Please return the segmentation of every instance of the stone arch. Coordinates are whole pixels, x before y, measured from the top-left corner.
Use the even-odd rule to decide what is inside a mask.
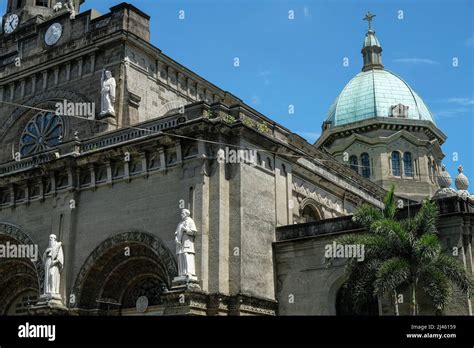
[[[352,307],[351,302],[347,300],[347,293],[345,293],[345,285],[347,278],[345,273],[334,280],[331,285],[329,289],[328,296],[328,300],[332,307],[333,313],[329,314],[340,316],[368,315],[379,315],[379,304],[377,300],[371,301],[367,303],[364,307],[361,312],[355,312]]]
[[[146,278],[161,284],[165,287],[170,288],[173,277],[177,275],[177,265],[174,255],[157,236],[141,231],[132,231],[115,235],[102,242],[87,258],[79,272],[71,293],[75,298],[74,302],[70,303],[70,307],[85,310],[99,310],[101,305],[97,303],[97,299],[110,299],[118,303],[123,300],[124,295],[130,292],[131,279],[142,280]],[[125,252],[126,246],[130,252],[128,256]]]
[[[328,295],[328,302],[330,306],[331,313],[328,314],[333,315],[337,315],[338,297],[339,294],[346,281],[346,276],[344,275],[340,275],[342,276],[337,277],[332,283],[329,288]]]
[[[304,218],[303,217],[305,212],[309,209],[311,210],[314,215],[314,219],[306,221],[307,222],[312,221],[316,221],[324,219],[324,214],[319,203],[315,200],[311,198],[306,198],[301,201],[300,206],[300,217]]]
[[[38,250],[38,259],[34,261],[26,259],[22,259],[4,258],[0,259],[0,315],[5,315],[12,302],[20,295],[26,291],[31,290],[35,291],[39,295],[43,291],[44,273],[44,268],[41,259],[41,255]],[[19,245],[36,245],[29,236],[18,226],[0,221],[0,243],[3,244],[9,243]]]

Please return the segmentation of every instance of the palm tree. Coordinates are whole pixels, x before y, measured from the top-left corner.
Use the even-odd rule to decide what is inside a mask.
[[[384,199],[384,209],[380,210],[368,205],[363,205],[354,216],[353,220],[365,228],[366,232],[362,234],[355,234],[344,236],[338,239],[338,243],[351,245],[358,244],[364,246],[365,255],[362,262],[352,259],[347,263],[346,270],[347,281],[344,289],[353,304],[353,309],[357,312],[365,305],[376,297],[380,299],[387,295],[392,296],[395,314],[399,316],[398,297],[402,290],[410,288],[411,312],[415,316],[418,312],[418,292],[421,288],[431,300],[436,309],[442,310],[446,305],[452,293],[454,285],[461,291],[469,296],[472,288],[472,282],[467,273],[459,261],[443,252],[440,243],[436,226],[438,215],[438,207],[434,202],[424,201],[419,211],[414,218],[402,220],[396,219],[397,206],[395,200],[393,185]]]

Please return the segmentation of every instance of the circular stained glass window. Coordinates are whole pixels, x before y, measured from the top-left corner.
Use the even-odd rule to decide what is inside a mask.
[[[27,124],[21,136],[20,143],[20,152],[22,156],[27,156],[42,152],[52,148],[59,144],[63,136],[64,126],[61,117],[51,112],[42,112],[35,115]]]

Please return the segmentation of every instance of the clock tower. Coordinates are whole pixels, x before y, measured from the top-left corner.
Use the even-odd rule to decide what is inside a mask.
[[[6,13],[3,17],[2,32],[6,35],[11,34],[26,23],[36,20],[36,22],[42,22],[52,17],[56,10],[64,9],[66,8],[65,3],[69,3],[69,0],[8,0],[7,9]],[[80,5],[85,0],[72,0],[76,13],[78,13]]]

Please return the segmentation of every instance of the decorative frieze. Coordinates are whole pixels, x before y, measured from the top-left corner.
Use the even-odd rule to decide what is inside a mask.
[[[325,207],[336,211],[340,213],[347,213],[347,211],[343,209],[343,204],[342,200],[318,187],[308,182],[293,175],[293,191],[302,195],[307,198],[311,198]]]

